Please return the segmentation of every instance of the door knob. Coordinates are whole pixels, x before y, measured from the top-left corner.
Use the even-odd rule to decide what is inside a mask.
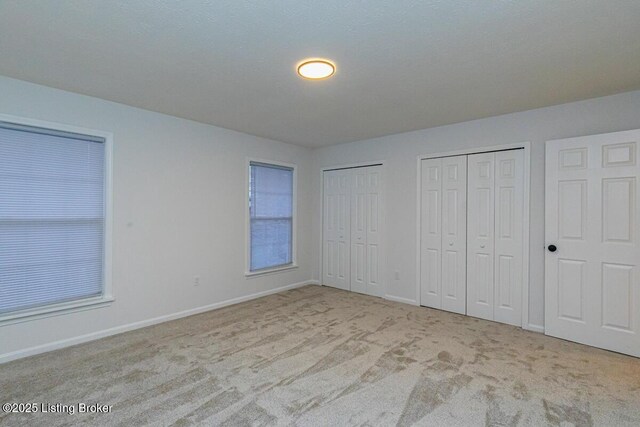
[[[449,242],[449,246],[453,246],[453,242]]]
[[[482,244],[481,243],[480,248],[485,248],[485,246],[486,245]]]
[[[557,248],[554,244],[548,246],[548,250],[551,252],[555,252],[557,249]]]

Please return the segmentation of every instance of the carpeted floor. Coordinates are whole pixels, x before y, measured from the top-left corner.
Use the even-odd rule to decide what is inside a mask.
[[[318,286],[306,287],[54,352],[0,365],[0,401],[75,404],[80,402],[113,405],[110,414],[0,414],[0,425],[58,425],[83,424],[136,426],[149,424],[164,425],[376,425],[519,425],[640,426],[640,360],[552,338],[505,325]]]

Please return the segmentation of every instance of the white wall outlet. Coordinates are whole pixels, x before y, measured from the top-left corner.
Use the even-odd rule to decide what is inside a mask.
[[[395,280],[399,280],[400,278],[400,272],[398,271],[394,271],[394,278]]]
[[[194,276],[193,281],[194,286],[199,286],[200,284],[200,276]]]

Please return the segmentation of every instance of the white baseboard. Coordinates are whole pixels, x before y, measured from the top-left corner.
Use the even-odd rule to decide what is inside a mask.
[[[540,333],[544,333],[545,332],[545,328],[542,326],[533,324],[529,324],[524,327],[523,328],[523,329],[528,330],[534,332]]]
[[[0,364],[14,360],[83,343],[118,334],[137,329],[197,314],[228,306],[276,293],[312,284],[318,284],[318,282],[310,280],[292,284],[244,296],[183,311],[128,324],[75,337],[57,341],[4,354],[0,354]]]
[[[405,298],[389,295],[388,294],[384,296],[385,299],[396,302],[412,305],[417,306],[419,305],[417,301],[412,299]]]

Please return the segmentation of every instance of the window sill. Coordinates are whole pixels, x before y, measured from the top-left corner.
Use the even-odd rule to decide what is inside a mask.
[[[102,296],[98,297],[58,304],[10,313],[0,317],[0,327],[8,325],[56,316],[109,306],[115,299],[111,296]]]
[[[259,276],[272,274],[290,270],[297,269],[299,265],[295,264],[289,264],[287,265],[254,271],[245,272],[245,276],[248,278]]]

